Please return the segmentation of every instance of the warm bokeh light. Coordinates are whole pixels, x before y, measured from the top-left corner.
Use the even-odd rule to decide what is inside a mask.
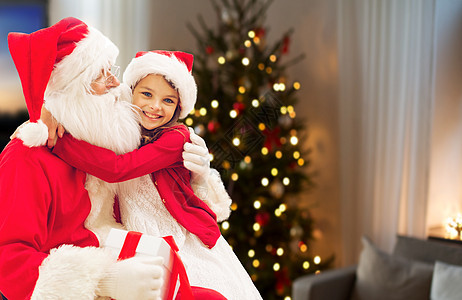
[[[233,173],[231,176],[231,178],[233,181],[237,181],[239,177],[237,173]]]
[[[260,209],[261,207],[261,202],[259,200],[255,200],[253,205],[255,209]]]
[[[217,108],[219,107],[219,102],[216,100],[212,100],[211,103],[211,107],[216,109]]]

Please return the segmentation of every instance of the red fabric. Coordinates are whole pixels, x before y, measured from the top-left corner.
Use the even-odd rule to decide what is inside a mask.
[[[73,18],[65,18],[54,25],[50,27],[39,30],[30,34],[12,32],[8,34],[8,46],[20,78],[31,122],[36,122],[40,117],[44,94],[49,79],[55,63],[73,51],[75,47],[75,43],[81,40],[88,31],[87,26],[80,20]]]
[[[129,231],[126,236],[125,240],[118,257],[118,260],[123,260],[129,258],[134,257],[136,253],[136,249],[142,235],[141,233],[133,231]]]
[[[38,267],[47,256],[50,250],[64,244],[71,244],[82,247],[89,246],[99,246],[96,236],[84,227],[84,223],[90,211],[91,205],[88,194],[84,186],[86,179],[85,173],[70,166],[55,156],[45,147],[28,148],[23,145],[21,140],[13,139],[0,155],[0,210],[1,214],[0,223],[0,290],[9,300],[24,299],[30,299],[36,281],[38,277]]]
[[[184,126],[178,126],[173,129],[167,131],[156,141],[124,155],[117,155],[112,151],[77,140],[68,134],[58,141],[53,152],[68,163],[107,182],[119,182],[142,176],[151,173],[153,181],[167,209],[177,222],[189,231],[199,237],[204,244],[212,248],[221,234],[216,221],[216,216],[210,208],[194,194],[190,184],[190,174],[183,164],[182,153],[185,140],[189,141],[189,130]]]
[[[119,200],[117,196],[115,196],[114,203],[113,207],[114,217],[116,221],[116,222],[121,223],[120,209]]]
[[[150,51],[141,51],[136,54],[135,58],[145,55],[147,53],[151,52],[153,53],[165,55],[170,57],[174,55],[177,59],[185,64],[189,72],[192,72],[193,63],[194,57],[192,54],[180,51],[176,51],[158,50],[154,50]]]
[[[192,286],[191,288],[194,299],[199,300],[226,300],[226,299],[223,295],[216,291],[211,289],[200,287]],[[179,291],[176,296],[175,300],[183,300],[181,291]]]
[[[181,300],[194,300],[189,280],[187,276],[186,271],[181,259],[177,253],[179,250],[172,236],[167,236],[162,238],[171,246],[172,252],[174,256],[171,276],[170,277],[170,284],[166,299],[168,300],[172,300],[176,285],[176,281],[178,277],[180,281],[179,291],[182,295]]]

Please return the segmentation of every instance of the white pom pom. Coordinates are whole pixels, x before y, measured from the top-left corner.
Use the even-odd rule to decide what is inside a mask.
[[[48,127],[40,120],[38,120],[36,124],[31,122],[24,125],[18,132],[17,137],[22,140],[25,146],[32,147],[42,146],[46,144],[48,137]]]

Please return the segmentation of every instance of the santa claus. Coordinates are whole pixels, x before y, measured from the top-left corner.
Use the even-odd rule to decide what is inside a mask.
[[[43,104],[75,138],[110,149],[118,153],[125,153],[138,147],[140,140],[140,130],[137,113],[126,99],[130,99],[129,90],[122,87],[110,71],[118,54],[118,49],[111,41],[97,30],[74,18],[66,18],[52,26],[30,34],[10,33],[8,38],[9,48],[20,77],[31,122],[20,129],[16,139],[12,140],[0,155],[0,184],[2,220],[0,224],[0,291],[9,299],[45,299],[74,298],[93,299],[99,297],[110,297],[118,299],[156,299],[161,285],[161,261],[156,258],[132,258],[119,262],[114,254],[100,247],[111,228],[123,226],[115,221],[113,214],[114,197],[117,186],[102,181],[72,167],[51,153],[45,145],[48,138],[48,128],[40,119]],[[193,184],[197,189],[208,191],[205,198],[213,210],[218,210],[227,217],[230,202],[222,184],[217,186],[216,182],[221,180],[215,172],[208,176],[196,176],[200,181]],[[194,159],[184,164],[194,171],[201,170],[202,174],[210,174],[208,164],[197,166]],[[209,187],[208,182],[213,182],[213,187]]]

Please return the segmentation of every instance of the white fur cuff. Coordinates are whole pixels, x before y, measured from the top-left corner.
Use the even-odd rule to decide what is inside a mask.
[[[69,245],[64,245],[56,249],[52,249],[51,253],[43,262],[39,269],[39,276],[31,300],[48,299],[96,299],[95,291],[99,282],[104,275],[106,269],[116,261],[116,257],[109,251],[102,248],[90,247],[81,248]]]
[[[203,200],[217,216],[217,221],[220,222],[228,219],[231,211],[230,208],[232,201],[224,185],[218,172],[214,169],[210,169],[211,171],[206,183],[206,186],[199,185],[193,186],[195,193],[204,194],[201,192],[206,191],[205,196]]]

